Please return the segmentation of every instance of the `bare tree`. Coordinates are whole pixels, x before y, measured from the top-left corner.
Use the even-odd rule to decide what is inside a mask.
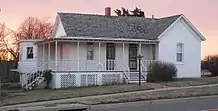
[[[7,28],[6,27],[4,24],[1,24],[0,27],[0,51],[1,51],[0,55],[1,59],[7,59],[8,55],[9,52],[13,57],[16,61],[17,59],[17,54],[18,56],[17,51],[18,53],[16,43],[19,43],[17,42],[16,41],[14,37],[16,36],[12,36],[11,30]]]
[[[18,30],[16,32],[8,28],[3,24],[0,27],[0,51],[3,50],[10,53],[15,61],[18,61],[19,56],[18,52],[19,48],[19,41],[23,39],[47,39],[51,37],[52,33],[52,28],[53,26],[51,22],[47,21],[41,20],[35,17],[28,17],[20,26]],[[1,56],[3,57],[3,56],[5,53]]]
[[[20,26],[18,32],[21,40],[22,39],[47,39],[51,37],[52,32],[52,28],[53,26],[51,22],[49,21],[44,21],[39,19],[35,17],[28,17]]]

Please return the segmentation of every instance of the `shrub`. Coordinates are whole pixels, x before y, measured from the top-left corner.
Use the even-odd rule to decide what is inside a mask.
[[[205,57],[203,65],[205,66],[203,67],[212,73],[211,77],[212,76],[218,76],[218,55],[211,55],[213,56],[209,56]]]
[[[53,71],[49,70],[47,70],[43,72],[43,76],[45,79],[46,84],[45,88],[49,88],[49,85],[52,79],[52,73],[51,72]]]
[[[175,64],[167,62],[166,62],[156,61],[158,62],[151,63],[148,67],[147,81],[150,82],[165,81],[170,81],[174,79],[175,76],[176,78],[177,74],[177,69],[175,65]]]

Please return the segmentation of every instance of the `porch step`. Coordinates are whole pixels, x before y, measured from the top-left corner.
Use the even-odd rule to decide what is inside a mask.
[[[139,80],[131,80],[131,79],[127,82],[130,83],[139,83]],[[145,80],[141,80],[141,84],[142,83],[148,82]]]

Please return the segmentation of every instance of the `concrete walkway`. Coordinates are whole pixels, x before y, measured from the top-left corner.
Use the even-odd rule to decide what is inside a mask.
[[[217,87],[218,89],[218,84],[213,84],[209,85],[194,86],[184,87],[174,87],[164,88],[153,90],[140,91],[123,93],[111,94],[105,95],[91,96],[76,98],[65,99],[49,101],[39,102],[29,103],[25,104],[21,104],[6,106],[0,107],[0,110],[7,108],[25,107],[45,105],[58,104],[78,103],[93,104],[101,104],[101,103],[102,99],[104,102],[102,102],[103,103],[108,101],[110,104],[110,101],[114,101],[119,102],[119,97],[120,99],[131,98],[135,98],[136,101],[136,97],[144,98],[145,99],[147,97],[151,97],[149,98],[152,99],[154,98],[150,98],[155,95],[158,96],[162,95],[161,98],[162,96],[167,95],[167,97],[170,93],[169,91],[175,92],[176,91],[181,92],[180,90],[184,91],[185,92],[191,92],[196,89],[199,89],[204,88],[205,91],[202,91],[196,90],[196,92],[194,92],[194,94],[199,93],[204,93],[204,92],[208,94],[210,92],[209,90],[205,90],[205,88],[210,88],[216,91],[218,90],[212,87]],[[182,94],[185,98],[186,95],[182,93]],[[118,98],[118,100],[114,100],[117,98]],[[192,91],[187,91],[187,90],[191,90]],[[181,94],[180,96],[177,97],[181,97]],[[159,97],[155,98],[158,99]],[[146,94],[146,97],[143,97],[145,96]],[[158,93],[162,93],[160,94]],[[191,95],[193,95],[192,93]],[[175,97],[174,95],[173,97]],[[134,102],[134,99],[133,100]],[[162,94],[163,93],[163,95]]]

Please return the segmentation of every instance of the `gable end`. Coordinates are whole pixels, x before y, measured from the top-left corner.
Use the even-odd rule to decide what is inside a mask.
[[[189,31],[198,37],[199,37],[200,41],[205,41],[206,39],[205,38],[193,25],[184,15],[181,15],[178,19],[167,28],[158,38],[159,40],[162,36],[163,38],[163,35],[170,31],[178,22],[180,22],[181,19],[183,21],[181,22],[185,25],[183,26],[187,26],[185,27],[188,28]]]

